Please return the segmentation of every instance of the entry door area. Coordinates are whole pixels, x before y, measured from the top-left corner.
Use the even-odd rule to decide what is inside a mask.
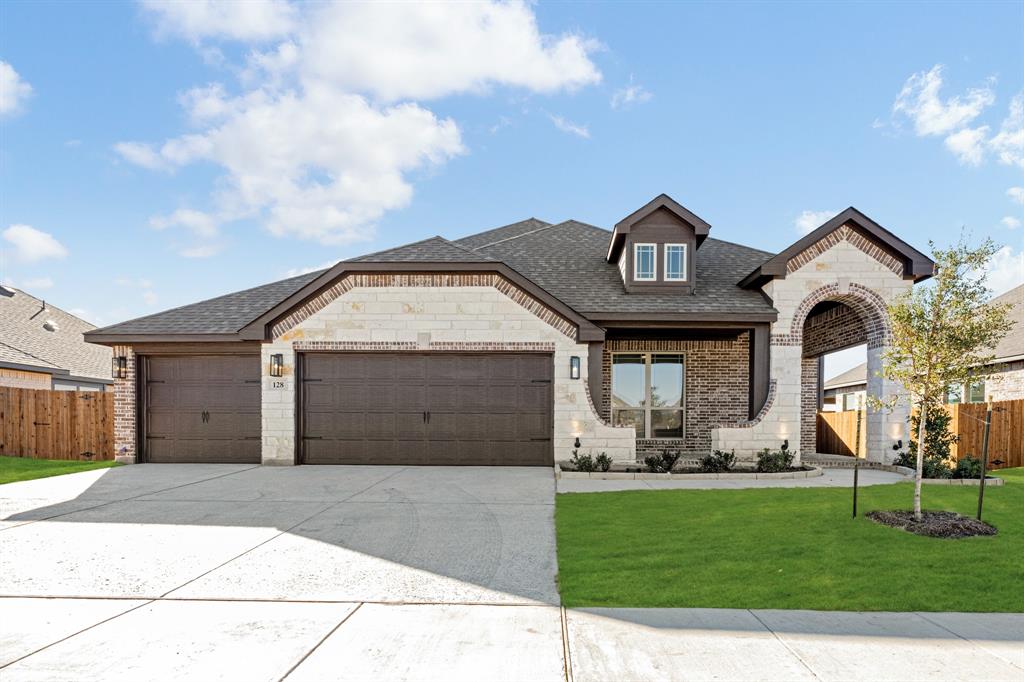
[[[553,360],[551,354],[363,353],[310,353],[302,355],[301,380],[301,408],[302,462],[310,464],[493,465],[516,466],[552,466]]]
[[[145,388],[145,459],[149,462],[257,463],[261,462],[261,404],[260,359],[257,354],[246,355],[146,357],[143,379]]]

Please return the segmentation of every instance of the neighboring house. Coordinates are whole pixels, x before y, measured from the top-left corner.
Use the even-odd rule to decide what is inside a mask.
[[[98,391],[112,386],[110,350],[83,341],[83,333],[93,330],[95,326],[22,291],[3,284],[0,288],[0,386],[41,389]]]
[[[867,363],[862,363],[823,383],[822,411],[844,411],[858,409],[858,405],[866,406],[866,395],[867,383],[866,379]]]
[[[817,394],[818,356],[853,343],[866,343],[873,364],[890,335],[885,303],[933,272],[928,258],[855,209],[849,208],[776,255],[709,236],[711,225],[662,194],[608,230],[571,220],[557,224],[531,219],[455,240],[437,237],[344,261],[329,268],[89,332],[87,340],[111,346],[121,368],[115,384],[115,440],[123,461],[206,462],[541,465],[568,458],[574,449],[630,462],[669,447],[692,457],[716,448],[732,450],[747,460],[764,447],[813,452]],[[906,414],[898,410],[868,415],[868,456],[883,458],[895,439],[904,437]],[[878,379],[876,392],[895,389]]]

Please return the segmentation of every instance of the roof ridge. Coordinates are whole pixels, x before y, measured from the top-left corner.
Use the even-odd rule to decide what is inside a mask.
[[[78,321],[93,327],[93,329],[98,328],[95,324],[76,315],[58,306],[47,303],[45,299],[40,298],[21,289],[10,285],[3,285],[7,288],[30,298],[44,305],[48,309],[53,309]]]
[[[6,346],[6,347],[18,352],[47,364],[54,368],[61,369],[61,367],[50,360],[42,357],[31,352],[4,342],[0,341],[0,345]]]
[[[476,247],[471,250],[475,251],[513,240],[562,225],[570,221],[564,221],[560,223],[555,224],[551,223],[547,223],[542,227],[533,230],[485,244]],[[494,228],[498,230],[502,228]]]

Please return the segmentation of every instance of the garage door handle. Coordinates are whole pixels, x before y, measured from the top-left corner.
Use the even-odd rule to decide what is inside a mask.
[[[531,438],[530,441],[533,442],[547,442],[551,440],[551,438]]]
[[[321,440],[324,438],[320,436],[303,436],[302,438],[305,440]]]

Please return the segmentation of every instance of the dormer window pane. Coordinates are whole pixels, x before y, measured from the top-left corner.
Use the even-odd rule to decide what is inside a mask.
[[[634,280],[639,281],[652,281],[656,279],[656,244],[634,244]]]
[[[678,281],[686,280],[686,244],[665,244],[665,280]]]

